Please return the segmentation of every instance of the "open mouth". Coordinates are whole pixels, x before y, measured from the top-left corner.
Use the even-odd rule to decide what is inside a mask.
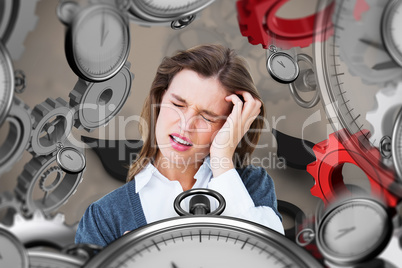
[[[177,143],[181,145],[188,146],[192,146],[192,144],[191,143],[184,140],[178,137],[173,135],[169,135],[172,140]]]

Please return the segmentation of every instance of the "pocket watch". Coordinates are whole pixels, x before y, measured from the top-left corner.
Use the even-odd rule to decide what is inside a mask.
[[[21,241],[10,232],[0,227],[0,267],[28,268],[28,257],[27,252],[23,245]]]
[[[317,215],[315,230],[307,228],[300,231],[296,241],[300,246],[305,246],[315,239],[318,249],[328,263],[338,265],[342,267],[356,267],[360,264],[370,261],[377,257],[384,249],[390,241],[393,230],[392,222],[389,214],[384,206],[376,200],[362,196],[358,197],[339,200]]]
[[[401,66],[402,66],[402,38],[399,31],[402,21],[402,2],[398,0],[390,0],[387,5],[383,13],[381,26],[382,28],[382,37],[386,48],[393,60]],[[389,64],[394,64],[390,60]]]
[[[298,64],[294,58],[289,54],[282,51],[278,51],[277,47],[274,45],[270,45],[269,48],[270,54],[267,59],[267,63],[266,64],[268,72],[275,81],[282,83],[290,83],[296,80],[299,75],[300,70]]]
[[[131,232],[112,242],[87,263],[85,267],[95,267],[99,268],[108,267],[167,267],[172,268],[189,267],[269,267],[273,268],[278,267],[324,267],[303,249],[281,234],[266,227],[252,222],[231,217],[217,215],[215,211],[208,214],[202,214],[186,215],[159,221],[146,225]],[[198,194],[211,194],[211,189],[193,189],[183,193],[176,198],[174,207],[179,214],[178,208],[181,200],[191,195]],[[192,198],[189,202],[199,206],[200,198],[194,203]],[[221,202],[217,209],[221,212],[223,207]],[[190,208],[191,212],[198,209]],[[200,205],[201,209],[206,206]]]
[[[110,4],[93,4],[81,10],[74,16],[72,16],[72,20],[66,32],[65,43],[65,51],[68,62],[72,70],[81,78],[93,82],[98,82],[108,80],[119,72],[126,62],[130,48],[130,37],[129,24],[128,20],[124,14],[114,6]],[[60,19],[64,21],[70,16],[65,16]]]
[[[351,265],[360,263],[373,258],[381,252],[389,242],[393,230],[391,221],[384,207],[379,203],[373,200],[365,198],[356,198],[345,201],[326,212],[321,220],[317,230],[317,245],[320,251],[326,259],[338,264],[345,265]]]
[[[393,161],[395,164],[395,168],[399,181],[402,182],[402,107],[398,114],[397,118],[395,122],[392,135],[391,148],[392,155]]]
[[[0,126],[2,125],[9,112],[10,111],[14,94],[14,76],[12,63],[9,55],[5,47],[0,40]]]
[[[191,23],[197,13],[215,1],[216,0],[156,0],[152,1],[142,0],[131,0],[131,4],[129,8],[130,19],[134,21],[143,22],[150,24],[157,24],[169,22],[172,22],[171,26],[175,29],[179,29],[186,26]]]
[[[85,169],[86,163],[86,159],[83,153],[76,148],[71,146],[64,146],[62,143],[58,142],[58,150],[56,154],[56,161],[58,165],[63,171],[67,173],[74,174],[80,173]]]
[[[379,185],[385,185],[389,191],[398,197],[402,199],[402,185],[397,180],[392,166],[388,166],[384,164],[386,160],[382,156],[378,141],[370,141],[371,132],[381,131],[373,128],[366,118],[367,113],[377,106],[375,99],[376,94],[381,91],[385,82],[391,87],[398,84],[400,75],[386,76],[394,72],[402,74],[402,68],[398,69],[380,70],[375,66],[392,58],[384,52],[380,34],[367,35],[374,39],[367,40],[366,33],[376,32],[376,29],[368,28],[364,24],[372,25],[372,21],[360,21],[365,18],[378,19],[378,24],[380,24],[378,13],[384,11],[384,1],[368,1],[369,9],[363,9],[357,0],[352,1],[338,0],[340,1],[324,0],[318,3],[317,11],[332,3],[336,3],[336,10],[332,13],[316,17],[316,25],[327,25],[329,21],[333,22],[333,27],[322,29],[318,29],[320,34],[315,34],[314,51],[315,65],[314,70],[321,99],[329,120],[340,141],[346,146],[345,150],[350,150],[358,152],[368,164],[359,163],[360,159],[356,158],[357,164],[363,168],[365,173],[376,180]],[[354,56],[347,59],[342,51],[348,51],[357,44],[361,51],[351,54]],[[356,27],[361,31],[355,31],[349,35],[350,27]],[[385,122],[391,119],[386,115],[378,120]],[[383,176],[378,176],[382,171],[386,171]],[[356,135],[359,139],[353,139]],[[396,165],[400,163],[392,163]]]

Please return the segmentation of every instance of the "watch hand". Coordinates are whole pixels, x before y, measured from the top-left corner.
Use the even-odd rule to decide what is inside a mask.
[[[101,34],[101,41],[100,45],[103,46],[104,40],[105,42],[106,36],[107,36],[109,31],[106,31],[105,33],[105,26],[104,11],[102,14]]]
[[[390,61],[386,62],[378,63],[373,66],[372,67],[373,70],[382,70],[386,69],[399,68],[400,66],[396,63],[393,61]]]
[[[178,266],[173,262],[171,262],[172,268],[178,268]]]
[[[282,61],[278,61],[279,64],[284,68],[285,68],[285,66],[283,62]]]
[[[341,229],[340,229],[337,231],[341,233],[339,235],[335,237],[335,240],[338,239],[343,236],[352,231],[356,229],[356,228],[354,225],[353,227]]]
[[[384,46],[380,43],[379,43],[365,39],[361,38],[358,40],[363,43],[378,49],[381,50],[385,51],[385,50]]]

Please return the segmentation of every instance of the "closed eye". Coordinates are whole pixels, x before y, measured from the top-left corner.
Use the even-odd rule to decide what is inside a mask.
[[[202,115],[200,116],[205,120],[209,122],[214,123],[214,121],[213,121],[209,119],[208,119]]]
[[[185,107],[183,106],[172,102],[173,105],[177,107]]]

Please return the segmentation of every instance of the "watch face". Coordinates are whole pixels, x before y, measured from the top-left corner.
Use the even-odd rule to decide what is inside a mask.
[[[393,131],[392,136],[393,137],[392,142],[392,157],[395,164],[395,168],[398,176],[399,181],[402,181],[402,108],[399,113],[395,122]]]
[[[4,229],[0,228],[0,267],[28,268],[28,259],[26,251],[22,243],[12,234]]]
[[[11,107],[12,101],[14,94],[14,76],[12,64],[9,56],[7,51],[0,41],[0,127],[7,116],[9,111]]]
[[[86,261],[81,258],[62,253],[56,252],[48,252],[41,250],[29,250],[28,252],[30,268],[39,268],[43,267],[50,268],[78,268],[82,267],[85,262]]]
[[[333,208],[324,215],[318,227],[318,238],[317,243],[320,250],[326,259],[339,264],[356,264],[368,259],[374,258],[385,246],[389,241],[392,230],[392,226],[385,210],[382,206],[373,200],[365,199],[351,199],[340,204]]]
[[[56,159],[58,164],[65,172],[74,173],[78,173],[82,172],[85,167],[86,163],[84,155],[79,151],[76,149],[72,147],[63,147],[57,154],[57,159]]]
[[[281,52],[275,52],[269,56],[267,60],[267,69],[270,75],[277,81],[283,83],[290,83],[296,80],[299,74],[299,69],[298,65],[294,59],[289,55],[285,53]]]
[[[386,47],[388,51],[394,60],[400,65],[402,65],[402,36],[399,30],[402,24],[402,2],[398,0],[391,0],[387,5],[385,10],[383,14],[382,25],[382,36]]]
[[[192,216],[188,217],[184,217],[167,220],[148,225],[127,234],[112,243],[99,253],[88,263],[88,267],[167,267],[172,268],[184,267],[188,268],[193,267],[269,267],[273,268],[280,267],[322,267],[314,258],[294,243],[282,235],[265,227],[244,221],[222,216]]]
[[[157,0],[153,1],[139,0],[131,0],[131,4],[130,11],[134,16],[139,17],[146,21],[153,22],[167,22],[194,14],[198,12],[216,0]]]
[[[66,53],[69,64],[76,74],[82,78],[89,81],[97,82],[106,80],[114,76],[123,66],[127,59],[130,46],[130,40],[129,27],[128,23],[121,13],[111,5],[103,4],[95,4],[83,10],[74,18],[71,26],[67,32],[66,39]]]

